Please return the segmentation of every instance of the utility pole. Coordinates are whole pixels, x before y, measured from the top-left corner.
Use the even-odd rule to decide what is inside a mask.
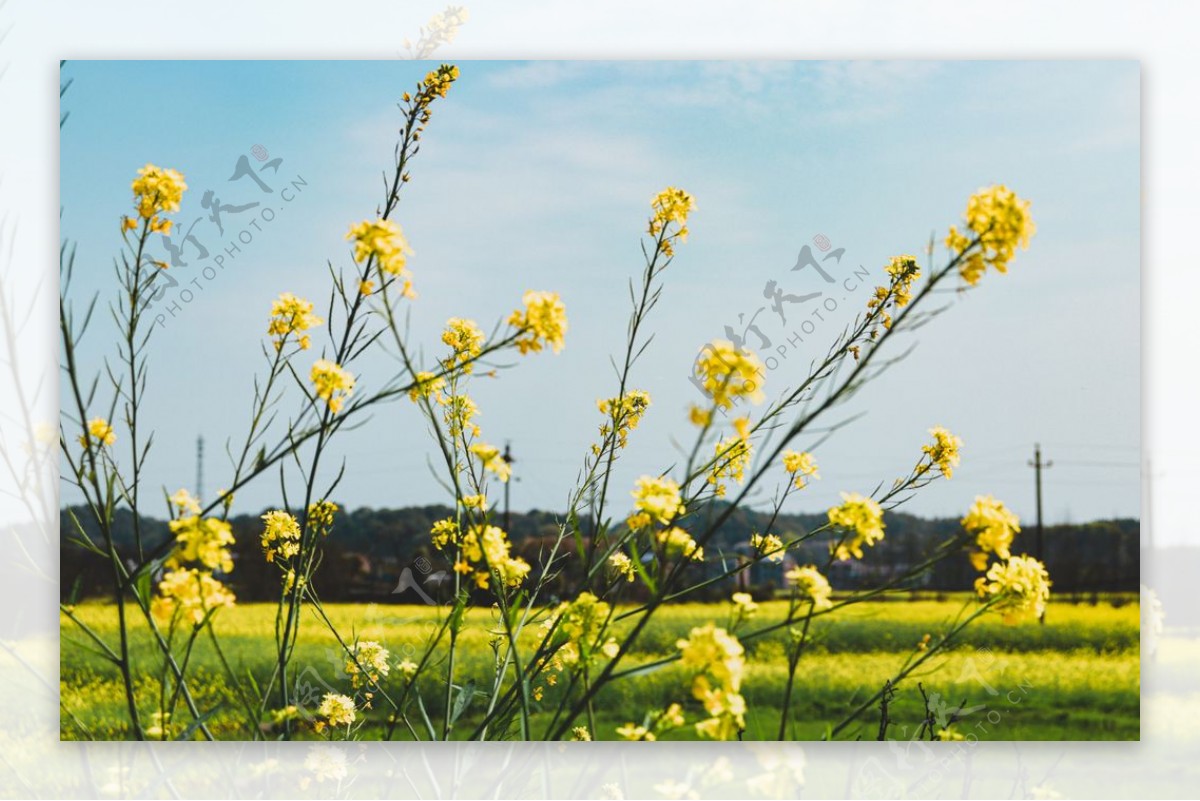
[[[1044,564],[1045,560],[1044,553],[1044,535],[1042,489],[1042,470],[1051,467],[1053,463],[1049,461],[1043,462],[1039,443],[1035,443],[1034,459],[1027,464],[1035,469],[1036,505],[1036,558]],[[1045,617],[1044,612],[1039,621],[1044,625]]]
[[[202,502],[204,493],[203,488],[203,463],[204,441],[203,436],[199,435],[197,439],[196,448],[196,494],[197,500]]]
[[[510,468],[509,480],[504,483],[504,528],[505,532],[511,535],[510,520],[510,489],[513,478],[511,474],[511,467],[515,460],[512,456],[510,442],[506,441],[503,453],[502,458]]]

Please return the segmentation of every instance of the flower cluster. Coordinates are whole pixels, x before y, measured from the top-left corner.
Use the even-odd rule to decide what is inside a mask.
[[[342,409],[346,398],[352,394],[355,384],[355,379],[353,375],[335,362],[321,358],[313,364],[310,377],[313,384],[317,398],[325,401],[330,411],[335,414]]]
[[[444,404],[445,400],[441,398],[439,394],[446,386],[445,379],[431,372],[420,371],[416,374],[416,378],[409,392],[409,399],[415,403],[422,398],[437,398],[438,403]]]
[[[618,552],[610,555],[608,559],[608,564],[610,568],[616,576],[622,577],[628,582],[634,582],[636,575],[636,568],[631,558],[625,553]]]
[[[500,481],[507,482],[512,474],[511,466],[499,449],[494,446],[484,443],[478,442],[472,444],[469,449],[472,454],[479,458],[484,469],[495,474]]]
[[[707,479],[708,483],[713,486],[716,497],[725,497],[726,487],[721,480],[728,477],[740,484],[744,481],[744,473],[752,454],[752,446],[749,440],[738,435],[734,435],[717,442],[715,446],[715,459]]]
[[[181,620],[188,620],[194,625],[200,625],[209,614],[222,607],[235,605],[235,597],[232,592],[208,572],[200,569],[179,567],[165,572],[158,586],[158,594],[151,602],[152,615],[162,620],[171,620],[177,613]]]
[[[323,697],[316,714],[322,719],[316,723],[316,727],[319,731],[326,725],[333,727],[348,726],[354,723],[356,716],[356,707],[353,699],[344,695],[333,693],[326,693]]]
[[[846,532],[841,542],[833,546],[833,552],[838,560],[848,560],[852,555],[856,558],[863,558],[863,546],[871,546],[884,538],[883,512],[878,503],[858,493],[840,493],[844,503],[828,510],[828,519],[831,526]]]
[[[692,688],[693,696],[703,704],[709,718],[696,724],[696,731],[703,736],[723,740],[733,739],[745,728],[745,702],[739,691],[744,671],[743,647],[733,635],[711,624],[691,629],[688,637],[677,642],[683,667],[694,673]]]
[[[480,432],[480,427],[472,421],[479,413],[478,407],[468,395],[462,394],[454,394],[445,399],[444,420],[448,428],[449,435],[453,438],[462,438],[466,436],[478,436]]]
[[[912,299],[911,289],[913,284],[920,276],[921,272],[915,257],[911,255],[893,256],[885,270],[891,278],[892,297],[897,307],[903,307],[908,305]]]
[[[786,555],[785,545],[779,537],[773,534],[762,534],[755,532],[750,535],[750,544],[759,554],[776,563],[781,563]]]
[[[1051,582],[1044,565],[1035,558],[1024,555],[1010,557],[1004,561],[993,563],[986,574],[975,581],[975,589],[981,599],[991,603],[991,609],[1001,614],[1005,623],[1013,623],[1040,618],[1044,612],[1050,593]]]
[[[353,687],[357,689],[364,686],[375,685],[390,672],[389,651],[377,641],[363,640],[356,643],[347,658],[344,667]]]
[[[169,497],[169,501],[174,508],[178,511],[180,515],[199,515],[201,511],[201,507],[198,499],[193,496],[186,488],[181,488],[174,493]]]
[[[460,72],[457,66],[442,64],[435,70],[429,72],[422,81],[421,88],[417,98],[417,106],[426,106],[435,98],[445,98],[451,84],[459,78]],[[405,100],[409,99],[406,93]]]
[[[413,253],[399,226],[390,220],[380,218],[375,220],[368,220],[352,225],[345,238],[354,242],[354,260],[360,264],[367,265],[373,260],[381,275],[396,277],[402,281],[401,295],[411,299],[416,297],[411,281],[411,273],[407,268],[407,257]]]
[[[95,440],[100,446],[112,446],[116,441],[116,435],[112,427],[105,418],[95,417],[88,421],[85,434],[79,436],[79,442],[84,448],[88,448],[91,441]]]
[[[322,324],[324,320],[313,313],[313,304],[290,293],[283,293],[272,304],[267,334],[275,338],[274,345],[277,352],[282,348],[289,334],[299,334],[297,341],[301,350],[310,348],[311,338],[305,332],[314,327]]]
[[[813,564],[800,567],[796,567],[787,571],[784,576],[785,581],[792,586],[800,599],[811,602],[814,609],[818,611],[832,608],[831,596],[832,590],[828,581]]]
[[[922,447],[922,453],[930,458],[928,464],[923,461],[916,468],[917,475],[922,475],[935,466],[946,479],[952,478],[953,468],[960,464],[960,450],[962,443],[960,438],[952,434],[945,428],[939,426],[928,430],[934,441]]]
[[[728,409],[735,403],[744,398],[756,404],[761,403],[766,397],[761,388],[762,377],[765,373],[765,367],[753,353],[739,348],[727,340],[718,339],[708,344],[697,361],[695,370],[704,390],[716,406]],[[693,423],[700,419],[702,423],[704,418],[693,415]]]
[[[335,515],[339,508],[336,503],[323,499],[310,503],[307,512],[307,522],[309,527],[323,535],[327,535],[332,527]]]
[[[632,493],[636,512],[627,519],[628,528],[637,531],[648,527],[653,523],[666,525],[686,511],[682,502],[680,486],[672,479],[665,477],[655,477],[646,475],[638,478]]]
[[[962,527],[975,536],[977,549],[970,556],[972,563],[977,570],[984,571],[987,566],[989,553],[993,553],[1001,559],[1008,559],[1014,535],[1020,532],[1019,518],[991,495],[976,496],[974,503],[961,521]]]
[[[952,226],[945,241],[946,246],[961,258],[959,269],[962,277],[969,285],[976,285],[990,265],[1003,275],[1018,246],[1025,250],[1036,228],[1029,211],[1031,203],[1020,198],[1003,184],[982,189],[969,199],[965,215],[966,230],[960,231],[957,226]],[[974,242],[967,232],[973,233],[979,248],[972,249]]]
[[[802,489],[806,487],[809,479],[820,479],[818,467],[812,454],[807,452],[798,452],[794,450],[785,450],[782,455],[782,460],[785,471],[793,476],[793,486],[797,489]]]
[[[450,347],[453,353],[443,361],[444,368],[450,371],[460,366],[465,373],[472,372],[474,360],[481,355],[485,335],[473,320],[455,317],[448,320],[442,335],[442,342]]]
[[[208,571],[230,572],[234,567],[230,547],[235,541],[230,524],[223,520],[212,518],[204,519],[196,515],[174,519],[168,522],[169,529],[175,536],[176,544],[166,561],[167,567],[178,567],[188,563],[197,563]]]
[[[171,713],[160,710],[157,710],[151,713],[151,724],[145,728],[145,735],[150,738],[161,739],[171,739],[173,730],[171,724]]]
[[[606,416],[607,420],[600,428],[600,435],[603,443],[615,432],[615,446],[622,449],[626,447],[629,433],[637,428],[642,417],[651,403],[650,395],[642,390],[630,390],[620,398],[602,399],[597,402],[600,413]],[[602,450],[601,445],[592,445],[593,454],[599,455]]]
[[[477,586],[487,588],[490,577],[494,575],[504,586],[513,587],[519,586],[532,569],[523,558],[511,556],[511,545],[505,532],[498,527],[491,525],[473,525],[464,530],[452,518],[435,522],[431,529],[431,543],[441,551],[454,546],[458,552],[458,558],[454,565],[454,570],[462,575],[472,574]]]
[[[699,546],[687,531],[678,527],[670,527],[659,532],[657,538],[666,555],[671,558],[682,557],[697,561],[703,561],[704,557],[703,548]]]
[[[573,601],[562,603],[552,612],[543,625],[547,630],[554,629],[556,639],[562,640],[557,651],[558,660],[563,664],[571,666],[583,664],[591,660],[597,652],[611,658],[616,656],[618,647],[614,639],[601,640],[611,615],[611,606],[585,590]]]
[[[442,550],[452,543],[456,543],[460,537],[460,528],[457,522],[451,518],[445,518],[434,523],[431,528],[431,542],[438,550]]]
[[[568,324],[564,305],[558,294],[553,292],[529,290],[525,293],[522,300],[526,309],[514,311],[506,322],[520,332],[515,342],[521,353],[539,352],[548,345],[556,354],[563,350]]]
[[[224,520],[200,517],[200,503],[186,491],[181,489],[170,497],[171,504],[185,515],[168,521],[168,528],[174,536],[174,543],[164,562],[165,572],[158,585],[158,595],[151,601],[151,611],[156,617],[167,620],[186,619],[199,626],[213,611],[223,606],[233,606],[236,598],[220,581],[213,577],[214,571],[231,572],[234,566],[231,548],[235,541],[231,525]]]
[[[735,616],[738,620],[748,618],[752,616],[757,612],[759,605],[755,602],[750,594],[745,592],[734,592],[731,597],[731,602],[733,603]]]
[[[166,234],[170,231],[173,222],[160,215],[179,211],[183,193],[188,188],[182,175],[173,169],[164,169],[148,163],[138,171],[138,177],[133,181],[131,186],[134,196],[134,205],[139,216],[148,222],[149,230]],[[124,227],[131,230],[136,228],[137,222],[130,218],[124,218]]]
[[[469,11],[463,6],[449,6],[432,17],[421,30],[421,37],[415,48],[406,38],[403,43],[406,50],[410,51],[414,59],[424,59],[440,46],[452,42],[457,35],[459,29],[469,18]]]
[[[677,703],[671,703],[668,707],[648,714],[642,724],[627,723],[617,728],[616,732],[619,737],[625,740],[651,742],[656,741],[659,735],[672,729],[680,728],[686,724],[681,705]],[[667,797],[685,797],[681,794],[667,794]],[[621,797],[614,793],[602,797]]]
[[[884,328],[890,328],[892,324],[891,312],[909,304],[912,299],[912,285],[920,276],[920,269],[915,257],[910,255],[893,256],[885,269],[890,278],[888,286],[877,286],[867,305],[869,310],[879,310],[879,318]],[[878,330],[874,329],[870,332],[873,340],[878,334]]]
[[[263,515],[264,529],[260,539],[267,562],[275,562],[277,558],[288,559],[298,554],[300,549],[301,531],[299,524],[293,515],[283,510],[273,510]]]
[[[686,242],[688,234],[686,223],[689,213],[696,208],[695,199],[684,190],[673,187],[668,187],[653,198],[652,203],[653,214],[649,221],[648,232],[651,237],[658,237],[662,234],[660,247],[666,257],[674,256],[673,241]],[[677,231],[673,234],[666,233],[669,223],[678,225]]]

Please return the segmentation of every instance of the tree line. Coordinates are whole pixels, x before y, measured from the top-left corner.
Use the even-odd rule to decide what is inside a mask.
[[[452,574],[446,555],[431,547],[429,533],[433,522],[453,514],[443,505],[387,509],[362,508],[341,512],[325,545],[324,559],[315,582],[324,601],[443,602],[450,593]],[[1044,558],[1058,594],[1138,592],[1140,523],[1131,518],[1047,526]],[[924,518],[894,511],[887,516],[886,539],[867,551],[864,559],[832,563],[827,574],[835,590],[877,586],[901,578],[936,548],[962,531],[956,518]],[[281,577],[276,566],[264,561],[259,540],[263,525],[259,515],[243,514],[229,518],[235,537],[233,572],[221,578],[242,601],[275,600]],[[761,561],[707,587],[707,600],[727,599],[733,589],[743,589],[765,599],[784,586],[783,574],[789,566],[812,563],[824,567],[829,559],[829,538],[819,534],[790,550],[784,563]],[[771,514],[740,508],[720,527],[706,549],[706,559],[689,567],[698,577],[724,574],[751,554],[750,535],[766,531]],[[103,588],[111,565],[64,534],[61,551],[61,596],[64,603],[108,595]],[[562,516],[551,511],[512,512],[509,533],[515,551],[534,566],[541,564],[557,537]],[[970,590],[978,573],[970,566],[965,549],[961,559],[946,559],[921,575],[897,585],[906,589],[946,592]],[[556,574],[546,602],[575,596],[581,588],[580,561],[570,537],[553,567]],[[825,524],[825,514],[780,514],[769,531],[788,541]],[[132,514],[120,509],[115,517],[115,534],[119,551],[134,557]],[[165,519],[142,518],[143,546],[150,550],[170,536]],[[1021,532],[1013,546],[1015,553],[1035,553],[1033,527]],[[70,532],[69,515],[88,520],[82,509],[68,507],[61,511],[61,532]],[[625,598],[636,599],[637,587],[631,585]],[[580,529],[591,531],[590,521],[584,518]]]

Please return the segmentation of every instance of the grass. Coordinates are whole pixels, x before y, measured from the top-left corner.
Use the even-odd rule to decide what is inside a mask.
[[[911,737],[925,714],[917,681],[944,710],[962,705],[973,711],[955,728],[984,740],[1136,739],[1139,735],[1139,608],[1134,602],[1122,606],[1051,604],[1045,625],[1007,626],[990,617],[972,624],[954,649],[937,655],[899,686],[890,713],[893,738]],[[961,601],[868,602],[813,622],[809,648],[800,664],[793,701],[791,738],[816,740],[893,676],[926,633],[937,635],[963,606]],[[62,617],[61,688],[63,707],[62,738],[128,738],[121,682],[112,666],[90,649],[74,623]],[[597,697],[596,737],[613,739],[616,727],[676,700],[683,703],[691,721],[698,718],[698,705],[688,697],[689,677],[674,663],[626,677],[605,688]],[[385,643],[395,659],[417,657],[434,625],[436,610],[419,606],[335,604],[325,609],[340,631]],[[746,739],[773,739],[777,733],[786,672],[783,633],[747,640],[747,672],[742,688],[748,704]],[[225,656],[237,674],[265,682],[273,665],[274,606],[252,603],[221,611],[215,624]],[[245,737],[245,722],[236,713],[236,696],[211,642],[205,637],[191,655],[189,673],[200,710],[216,709],[208,723],[217,737]],[[312,705],[326,691],[348,691],[339,648],[326,627],[309,612],[292,663]],[[660,660],[691,627],[711,621],[727,625],[728,608],[720,605],[681,604],[659,611],[629,656],[629,667]],[[458,681],[490,682],[492,653],[487,644],[494,621],[488,610],[472,610],[461,639]],[[110,604],[89,603],[76,607],[75,614],[110,642],[115,642],[115,615]],[[445,685],[437,667],[420,678],[420,693],[434,721],[439,720]],[[160,677],[139,671],[139,705],[147,717],[157,706]],[[838,737],[874,739],[878,728],[878,709],[870,708]],[[132,648],[136,665],[156,664],[148,631],[135,627]],[[747,631],[783,617],[784,603],[764,603]],[[367,738],[381,736],[383,713],[377,710],[359,734]],[[543,708],[552,709],[566,682],[543,686]],[[457,730],[468,733],[481,710],[468,708]],[[548,727],[550,714],[534,713],[531,724],[535,736]],[[384,689],[394,693],[401,680],[394,675]],[[690,727],[668,736],[689,740]],[[418,729],[420,716],[414,707],[409,714]]]

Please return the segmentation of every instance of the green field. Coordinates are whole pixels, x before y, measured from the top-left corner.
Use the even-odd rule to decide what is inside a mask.
[[[979,620],[961,635],[956,649],[936,655],[899,686],[891,710],[892,738],[911,737],[925,714],[917,681],[947,709],[963,704],[970,712],[955,728],[983,739],[1024,740],[1138,739],[1139,733],[1139,609],[1137,603],[1051,604],[1045,625],[1006,626],[993,617]],[[791,737],[816,740],[892,677],[927,632],[936,636],[962,607],[962,599],[861,603],[813,623],[809,647],[800,663],[793,700]],[[75,624],[63,616],[61,660],[62,738],[128,738],[124,696],[116,670],[88,647]],[[699,716],[698,705],[688,697],[689,680],[675,664],[617,680],[601,692],[596,703],[597,738],[614,739],[616,727],[673,701],[682,702],[692,721]],[[396,659],[417,656],[437,611],[423,606],[339,604],[325,608],[340,631],[384,643]],[[787,669],[781,635],[747,640],[747,669],[742,691],[748,703],[746,739],[775,738]],[[274,606],[252,603],[221,611],[214,624],[226,659],[235,672],[264,681],[270,674],[274,656]],[[188,674],[201,711],[216,709],[208,724],[216,737],[243,737],[227,675],[211,642],[206,637],[193,649]],[[312,611],[308,610],[293,663],[301,684],[315,694],[348,691],[337,642]],[[727,625],[728,606],[683,603],[658,612],[629,658],[629,666],[660,659],[693,626],[709,622]],[[456,681],[490,682],[492,653],[487,644],[494,621],[487,610],[472,610],[462,637]],[[131,650],[138,671],[139,701],[147,716],[156,709],[161,677],[146,671],[156,662],[147,630],[136,627]],[[113,607],[90,602],[76,608],[75,614],[110,642],[116,643]],[[437,668],[421,676],[419,691],[433,719],[438,721],[445,690],[443,669]],[[878,728],[878,712],[873,707],[838,737],[874,739]],[[746,632],[783,617],[785,603],[764,603]],[[382,735],[382,710],[359,733],[368,738]],[[545,686],[542,707],[551,711],[561,686]],[[465,734],[480,710],[468,708],[457,729]],[[548,712],[533,715],[533,733],[544,730],[551,717]],[[671,737],[685,739],[690,727]]]

